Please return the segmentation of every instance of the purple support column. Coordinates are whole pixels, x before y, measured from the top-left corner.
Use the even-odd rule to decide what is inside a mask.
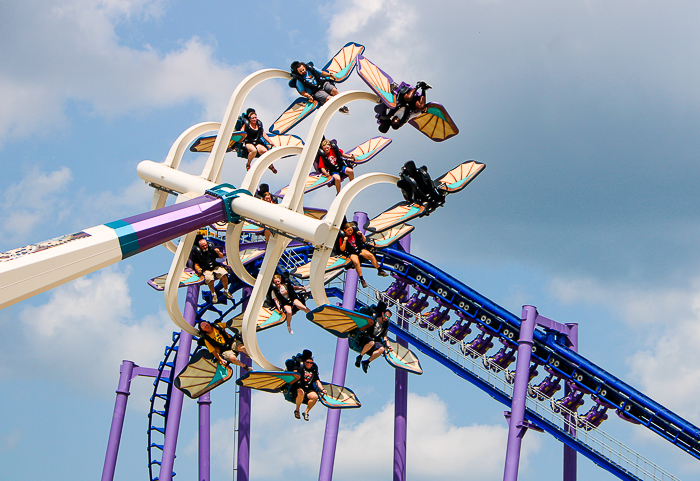
[[[563,461],[563,481],[577,481],[577,452],[572,448],[564,444]],[[578,353],[578,324],[565,324],[569,328],[568,337],[571,344],[570,349]],[[576,436],[575,420],[567,416],[568,431],[572,436]],[[569,389],[567,384],[565,387],[565,395],[568,394]]]
[[[210,408],[211,402],[209,393],[206,393],[198,399],[199,413],[199,444],[198,448],[199,458],[199,474],[198,481],[210,481]]]
[[[249,481],[250,436],[251,400],[251,389],[246,387],[240,387],[239,391],[238,424],[237,477],[237,481]],[[248,299],[252,291],[252,287],[245,287],[242,293],[243,301],[241,306],[244,311],[247,307]],[[248,366],[252,366],[252,361],[246,355],[241,353],[238,358]]]
[[[533,341],[533,335],[536,322],[537,312],[536,308],[532,306],[523,306],[522,315],[523,321],[521,321],[514,387],[513,392],[504,475],[504,481],[517,481],[519,460],[522,438],[526,430],[524,423],[524,416],[527,397],[527,387],[529,380],[529,370]]]
[[[394,435],[394,466],[393,481],[406,481],[406,449],[407,427],[407,408],[408,386],[408,371],[396,369],[395,372],[395,412]],[[410,234],[399,241],[400,244],[407,253],[410,253]],[[399,345],[407,346],[409,344],[402,339],[398,338]],[[407,328],[406,324],[400,327]]]
[[[173,468],[183,401],[183,393],[178,389],[173,389],[170,396],[168,416],[166,423],[163,452],[159,477],[159,481],[167,481],[172,480]],[[192,335],[181,330],[178,350],[172,376],[173,378],[184,369],[189,361],[192,338]],[[199,285],[193,285],[188,287],[186,301],[183,315],[185,320],[191,325],[194,325],[196,313],[197,302],[199,295]]]
[[[329,409],[327,417],[319,476],[319,481],[328,481],[332,480],[335,453],[340,419],[340,409]],[[332,380],[332,384],[344,385],[349,349],[347,338],[343,339],[338,338],[336,346],[336,350]],[[356,271],[352,269],[346,272],[344,293],[342,307],[348,309],[355,310],[358,279]],[[361,230],[363,225],[367,222],[367,214],[360,212],[355,212],[354,218]]]
[[[106,453],[101,481],[113,481],[115,470],[119,447],[128,397],[130,393],[130,384],[134,367],[134,362],[124,360],[121,366],[119,383],[116,392],[117,393]]]

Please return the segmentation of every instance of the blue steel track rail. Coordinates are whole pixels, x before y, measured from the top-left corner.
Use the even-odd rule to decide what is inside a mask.
[[[614,405],[618,411],[660,435],[673,444],[700,460],[700,429],[583,357],[567,348],[562,335],[538,328],[535,332],[532,360],[555,371],[566,380],[573,382],[585,392],[593,394],[610,405]],[[391,271],[434,296],[450,304],[452,308],[468,315],[477,323],[488,329],[491,333],[512,344],[517,340],[521,321],[519,317],[499,306],[433,265],[407,253],[396,249],[385,249],[376,253],[384,269]],[[564,434],[549,433],[578,450]]]
[[[452,371],[458,376],[470,382],[504,405],[510,408],[512,401],[510,395],[485,381],[475,374],[464,368],[457,362],[431,346],[423,340],[406,331],[392,321],[389,328],[392,333],[403,339],[426,355]],[[620,479],[631,481],[640,481],[641,478],[593,449],[589,445],[561,429],[555,424],[526,407],[525,417],[536,425],[561,442],[571,447]]]

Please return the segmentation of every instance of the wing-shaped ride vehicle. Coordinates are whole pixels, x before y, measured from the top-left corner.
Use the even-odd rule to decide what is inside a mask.
[[[386,73],[362,55],[357,56],[358,74],[365,82],[379,97],[382,102],[375,107],[376,116],[380,132],[384,133],[388,132],[389,128],[397,129],[408,123],[414,127],[434,141],[439,142],[446,140],[458,134],[459,130],[450,116],[440,103],[426,103],[426,91],[432,87],[423,81],[418,81],[414,87],[404,82],[398,84]]]
[[[331,305],[324,305],[311,311],[307,316],[310,321],[339,338],[348,338],[350,349],[361,354],[365,343],[362,334],[374,325],[373,316]],[[385,347],[383,354],[385,359],[392,367],[416,374],[423,374],[418,358],[407,348],[393,341],[384,341]]]
[[[321,104],[318,100],[301,96],[292,102],[292,103],[269,128],[270,132],[276,135],[280,135],[286,133],[316,110]],[[348,78],[354,69],[356,64],[358,55],[364,52],[365,47],[359,44],[353,42],[349,42],[323,67],[322,72],[326,72],[334,78],[334,83],[342,83]],[[299,75],[292,72],[293,77],[290,83],[290,87],[296,88],[297,82],[302,81],[296,77]],[[316,74],[319,73],[313,67],[313,62],[307,62],[304,67],[311,67]]]

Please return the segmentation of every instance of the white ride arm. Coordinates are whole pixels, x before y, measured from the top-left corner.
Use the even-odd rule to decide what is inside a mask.
[[[317,250],[312,259],[310,274],[310,289],[315,303],[319,306],[329,304],[324,285],[325,269],[331,253],[333,245],[342,226],[340,225],[352,200],[363,190],[369,186],[381,183],[397,184],[399,177],[383,173],[368,173],[356,178],[345,186],[336,197],[329,208],[327,213],[322,220],[331,225],[328,237],[323,244],[323,248]]]
[[[252,89],[260,83],[266,80],[278,78],[287,80],[291,78],[290,72],[278,69],[264,69],[253,73],[241,81],[233,93],[228,104],[224,118],[216,138],[211,154],[208,158],[202,173],[202,177],[206,179],[217,183],[221,183],[221,169],[228,145],[229,141],[234,130],[235,122],[243,107],[245,100]]]
[[[319,111],[314,118],[309,133],[298,162],[289,187],[281,205],[297,212],[302,206],[305,182],[311,171],[320,144],[327,126],[332,116],[337,113],[338,109],[345,104],[359,100],[366,100],[375,103],[379,102],[378,96],[374,93],[359,91],[347,91],[330,98]]]
[[[191,232],[186,235],[181,237],[166,280],[164,291],[166,309],[174,323],[183,330],[195,336],[199,336],[197,330],[186,321],[180,310],[177,297],[180,280],[184,270],[187,261],[190,255],[196,234],[196,232]]]
[[[243,318],[242,327],[242,335],[245,347],[248,354],[253,360],[265,370],[272,371],[279,371],[283,370],[268,361],[261,352],[257,342],[257,320],[272,280],[276,267],[283,252],[289,243],[291,239],[275,234],[270,238],[262,265],[254,285],[253,291],[249,298],[249,302]]]
[[[195,125],[185,130],[173,144],[163,164],[165,166],[176,170],[178,169],[183,155],[188,145],[195,139],[205,133],[220,129],[220,123],[216,122],[204,122]],[[164,207],[168,197],[169,193],[161,190],[156,189],[151,204],[151,210],[155,210]],[[175,254],[177,247],[172,241],[167,241],[163,246]]]
[[[244,178],[241,188],[252,192],[259,183],[267,168],[275,161],[285,156],[290,155],[299,154],[303,149],[298,146],[286,146],[276,148],[263,154],[251,167]],[[235,274],[243,281],[250,285],[255,285],[255,279],[248,272],[243,265],[240,259],[240,238],[243,227],[243,222],[236,224],[229,223],[227,227],[226,238],[226,249],[228,262]]]

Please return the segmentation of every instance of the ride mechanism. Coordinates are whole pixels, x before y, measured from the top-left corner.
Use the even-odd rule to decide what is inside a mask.
[[[402,226],[408,218],[426,215],[444,203],[446,193],[463,189],[485,166],[476,162],[465,162],[439,179],[437,188],[425,171],[408,162],[399,176],[382,173],[361,174],[343,188],[321,218],[304,215],[303,198],[316,153],[330,118],[344,105],[357,101],[382,102],[377,93],[349,91],[330,98],[313,119],[306,142],[283,143],[256,159],[239,188],[221,182],[221,169],[237,117],[251,89],[267,79],[291,79],[287,71],[265,68],[246,77],[233,92],[222,123],[206,122],[189,127],[174,143],[163,163],[142,161],[137,168],[138,175],[156,189],[149,212],[0,254],[0,309],[158,245],[175,253],[163,287],[167,312],[181,331],[178,342],[165,349],[167,357],[177,351],[176,363],[166,361],[157,369],[142,368],[127,361],[123,364],[102,480],[112,480],[130,380],[139,375],[156,377],[154,398],[165,399],[168,409],[166,426],[149,428],[165,434],[162,462],[151,462],[161,465],[159,479],[171,479],[182,395],[177,389],[158,393],[158,381],[171,381],[189,361],[191,339],[199,334],[194,325],[199,285],[189,286],[184,314],[179,308],[177,294],[198,228],[226,224],[225,248],[228,263],[241,285],[246,285],[247,305],[241,320],[241,333],[250,358],[266,371],[284,371],[268,361],[258,346],[256,335],[266,293],[281,258],[292,241],[311,261],[305,266],[311,294],[320,310],[330,305],[325,286],[331,253],[350,202],[364,189],[378,183],[398,184],[406,199],[364,226],[375,233]],[[624,420],[645,426],[696,458],[700,458],[700,430],[576,353],[576,325],[558,323],[538,314],[532,306],[524,306],[522,317],[510,313],[437,268],[401,249],[385,248],[376,256],[396,280],[387,291],[359,290],[352,269],[346,275],[343,307],[353,311],[362,293],[367,303],[383,298],[397,314],[389,327],[403,347],[408,343],[490,394],[493,398],[511,407],[504,480],[516,480],[521,441],[527,429],[547,432],[565,444],[564,481],[575,480],[575,450],[622,479],[641,480],[678,479],[605,434],[599,427],[612,409]],[[300,157],[280,205],[267,203],[250,195],[272,162],[295,154]],[[245,268],[240,243],[245,224],[242,220],[265,226],[272,232],[255,278]],[[406,378],[397,370],[394,479],[405,480]],[[184,152],[193,141],[210,131],[218,131],[201,175],[195,176],[177,170]],[[329,411],[319,479],[331,479],[339,411]],[[200,397],[200,450],[200,479],[208,479],[208,395]],[[347,341],[339,338],[333,382],[342,385],[347,359]],[[238,479],[247,479],[247,433],[239,429]],[[250,394],[241,387],[240,420],[249,415]],[[587,394],[595,404],[584,416],[576,413]],[[504,345],[495,356],[486,356],[495,339]],[[537,385],[531,385],[540,367],[549,375]],[[458,317],[453,327],[444,328],[451,312]],[[565,397],[556,401],[553,396],[564,383]],[[469,342],[466,338],[474,326],[481,332]],[[346,79],[355,58],[343,65]],[[176,195],[175,205],[164,206],[170,194]],[[420,314],[431,302],[437,305],[426,314]],[[348,43],[356,56],[363,51]],[[515,372],[507,370],[517,360]],[[151,410],[165,418],[165,411]]]

